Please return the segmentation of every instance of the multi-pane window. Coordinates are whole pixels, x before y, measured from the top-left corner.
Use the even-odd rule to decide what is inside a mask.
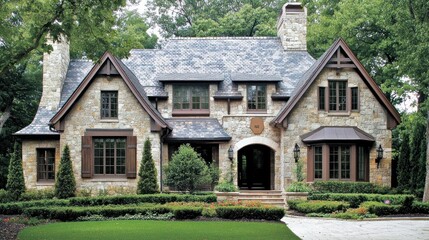
[[[118,92],[116,91],[102,91],[101,94],[101,118],[107,119],[110,118],[117,118],[118,116]]]
[[[330,146],[329,159],[329,178],[336,179],[349,179],[350,177],[350,146]]]
[[[55,178],[55,149],[53,148],[50,148],[46,149],[37,149],[37,177],[38,181],[53,181]]]
[[[323,160],[322,150],[322,146],[315,146],[314,149],[314,178],[316,179],[320,179],[322,178]]]
[[[357,148],[357,180],[360,181],[366,181],[367,179],[367,175],[368,159],[368,155],[366,147],[360,146]]]
[[[126,145],[126,138],[94,138],[94,174],[99,175],[121,175],[125,174]]]
[[[358,88],[356,87],[352,87],[351,90],[351,110],[359,110],[359,101]]]
[[[329,111],[346,111],[347,109],[347,82],[345,81],[329,81]]]
[[[175,85],[173,88],[173,109],[178,110],[209,110],[209,89],[208,85]]]
[[[248,110],[266,110],[266,86],[264,85],[248,85],[247,88],[247,94]]]

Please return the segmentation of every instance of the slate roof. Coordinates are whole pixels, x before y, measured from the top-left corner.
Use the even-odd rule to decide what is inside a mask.
[[[326,142],[329,141],[359,141],[374,142],[375,138],[371,135],[360,129],[356,127],[321,127],[311,132],[303,135],[302,134],[301,138],[304,143]]]
[[[14,134],[19,136],[22,135],[58,135],[59,137],[59,133],[55,132],[49,130],[49,126],[48,124],[50,119],[55,115],[56,111],[52,111],[47,109],[43,107],[39,107],[37,112],[31,124],[22,129]]]
[[[232,138],[226,132],[221,125],[217,119],[213,118],[172,118],[166,120],[173,130],[165,139],[167,141],[228,141]]]
[[[168,40],[163,49],[147,49],[131,50],[129,57],[118,62],[126,67],[127,75],[131,76],[133,83],[138,83],[139,93],[142,89],[147,97],[155,97],[166,98],[169,94],[163,88],[162,78],[172,80],[173,75],[180,76],[178,80],[219,81],[219,89],[214,96],[215,100],[228,98],[241,99],[243,95],[238,90],[236,81],[245,81],[245,77],[250,81],[262,81],[277,82],[277,92],[272,96],[279,97],[289,97],[301,77],[315,61],[306,51],[284,51],[279,38],[275,37],[243,37],[223,38],[175,38]],[[64,105],[94,65],[92,61],[80,60],[72,60],[69,65],[62,91],[59,109]],[[38,125],[31,125],[18,132],[22,134],[34,134],[33,130],[37,128],[39,134],[51,134],[48,128],[42,128]],[[40,108],[33,122],[41,123],[51,118],[55,113],[49,113]]]

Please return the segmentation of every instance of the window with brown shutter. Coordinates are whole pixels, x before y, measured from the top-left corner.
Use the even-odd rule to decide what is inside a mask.
[[[82,136],[82,178],[105,177],[119,177],[136,178],[136,168],[137,138],[136,136],[132,136],[132,129],[120,130],[86,129],[85,136]]]

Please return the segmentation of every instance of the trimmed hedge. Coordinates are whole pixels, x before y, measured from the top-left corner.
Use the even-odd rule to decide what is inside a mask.
[[[66,206],[69,204],[69,200],[55,199],[53,200],[42,200],[34,201],[16,202],[12,202],[8,203],[0,204],[0,214],[4,214],[8,215],[19,214],[23,213],[24,209],[32,207],[56,206]]]
[[[216,207],[216,213],[218,217],[226,219],[261,219],[279,221],[285,214],[284,209],[280,208],[261,208],[241,207]]]
[[[388,187],[384,187],[368,182],[351,182],[331,181],[316,181],[312,184],[313,192],[326,193],[369,193],[386,194],[390,192],[390,190]]]
[[[155,203],[164,204],[168,202],[204,202],[209,203],[216,202],[217,200],[216,196],[212,194],[198,195],[167,194],[153,194],[149,195],[124,195],[114,196],[92,197],[78,197],[70,199],[70,206],[88,206],[111,205],[124,205],[128,204],[151,203]]]
[[[349,202],[351,207],[355,208],[359,206],[363,202],[370,201],[383,202],[389,200],[391,204],[398,205],[402,205],[406,207],[411,207],[412,203],[414,200],[414,195],[394,195],[372,194],[368,194],[346,193],[314,193],[307,198],[310,200],[323,200],[340,201],[344,201]]]
[[[363,202],[360,206],[368,209],[368,212],[375,214],[379,216],[385,215],[389,215],[402,213],[404,212],[403,209],[402,205],[391,205],[380,202],[370,201],[366,202]]]
[[[350,207],[350,204],[346,202],[334,201],[330,201],[312,200],[308,201],[302,200],[295,200],[291,201],[288,201],[289,208],[297,211],[303,213],[331,213],[337,211],[342,211]]]
[[[412,213],[416,213],[429,214],[429,202],[413,202],[412,209]]]
[[[63,221],[73,221],[81,217],[96,215],[107,217],[116,217],[123,216],[127,214],[132,215],[140,214],[144,215],[151,214],[160,214],[173,213],[176,219],[192,219],[201,216],[202,208],[192,207],[171,208],[162,206],[98,206],[96,207],[32,207],[24,210],[24,214],[30,217],[35,217],[49,219],[57,219]]]

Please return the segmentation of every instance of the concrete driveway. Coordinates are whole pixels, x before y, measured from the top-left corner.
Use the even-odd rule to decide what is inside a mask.
[[[368,220],[343,220],[319,218],[313,218],[293,216],[285,216],[282,220],[297,236],[304,240],[339,239],[344,239],[351,240],[358,239],[371,240],[375,239],[404,240],[429,240],[429,218],[392,218]]]

